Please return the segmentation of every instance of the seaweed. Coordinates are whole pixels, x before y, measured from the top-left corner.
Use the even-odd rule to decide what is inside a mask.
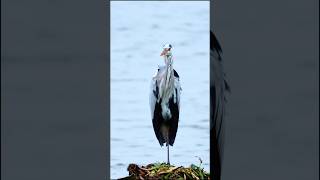
[[[200,165],[198,166],[193,164],[188,167],[179,166],[175,166],[164,163],[157,163],[149,164],[146,166],[140,166],[136,164],[129,164],[128,168],[129,176],[122,178],[118,179],[121,180],[172,180],[170,179],[179,180],[210,180],[210,174],[205,171],[204,170],[201,166],[201,159],[200,161]]]

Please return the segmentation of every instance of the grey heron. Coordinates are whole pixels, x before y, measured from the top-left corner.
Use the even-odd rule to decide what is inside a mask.
[[[226,103],[227,99],[226,98],[227,92],[230,92],[230,88],[228,82],[227,84],[226,76],[224,72],[222,58],[222,49],[216,37],[212,31],[210,33],[210,47],[211,51],[210,74],[210,119],[210,148],[211,152],[210,159],[210,171],[212,172],[214,180],[221,180],[222,161],[224,140],[224,127],[225,115]]]
[[[165,65],[158,68],[155,74],[152,79],[151,85],[150,98],[150,104],[153,128],[160,145],[166,144],[167,148],[167,163],[170,164],[169,155],[169,146],[173,146],[175,139],[178,127],[180,104],[180,97],[181,89],[180,85],[179,76],[177,72],[173,69],[173,65],[172,44],[165,44],[162,53],[159,55],[164,57]]]

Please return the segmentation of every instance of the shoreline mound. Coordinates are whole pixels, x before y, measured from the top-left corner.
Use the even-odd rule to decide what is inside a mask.
[[[135,164],[129,164],[128,168],[127,169],[129,172],[129,176],[122,178],[118,179],[121,180],[155,180],[159,179],[168,180],[174,179],[175,180],[210,180],[210,174],[204,171],[204,169],[199,166],[197,166],[193,164],[189,167],[178,166],[169,165],[165,163],[153,163],[155,164],[150,164],[146,166],[139,166]]]

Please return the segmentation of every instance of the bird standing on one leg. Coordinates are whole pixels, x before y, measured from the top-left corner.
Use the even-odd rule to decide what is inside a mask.
[[[178,126],[180,105],[180,94],[181,90],[178,73],[174,70],[172,66],[173,62],[172,55],[172,47],[169,43],[163,46],[163,50],[160,56],[164,56],[165,66],[159,67],[155,75],[152,79],[150,97],[150,101],[151,113],[154,131],[157,138],[161,147],[165,143],[167,147],[167,163],[170,164],[169,153],[169,145],[173,146],[175,139]]]

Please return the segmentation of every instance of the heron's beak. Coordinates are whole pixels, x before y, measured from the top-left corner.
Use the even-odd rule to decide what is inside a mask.
[[[164,49],[160,55],[161,56],[162,56],[166,55],[169,50],[168,49]]]

